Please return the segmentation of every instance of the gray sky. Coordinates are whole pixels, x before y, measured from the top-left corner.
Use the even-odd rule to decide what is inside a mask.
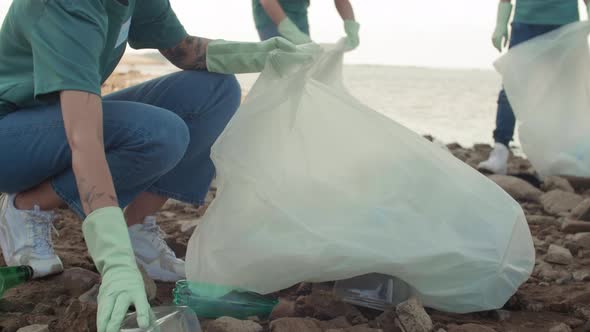
[[[346,61],[352,63],[403,65],[437,67],[489,68],[498,54],[492,47],[490,39],[495,23],[497,0],[457,0],[447,1],[389,0],[351,0],[361,27],[360,35],[361,47],[347,56]],[[258,40],[252,18],[250,0],[170,0],[174,9],[189,32],[199,36],[232,40]],[[310,22],[312,37],[316,42],[333,42],[343,35],[343,27],[331,0],[313,0],[310,9]],[[4,17],[11,0],[0,0],[0,18]]]

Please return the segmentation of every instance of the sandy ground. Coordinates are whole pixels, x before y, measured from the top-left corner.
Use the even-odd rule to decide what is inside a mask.
[[[590,219],[586,213],[590,206],[590,184],[578,179],[553,178],[543,184],[534,180],[532,169],[528,161],[518,157],[511,157],[509,173],[513,176],[496,176],[492,179],[520,202],[526,214],[534,239],[537,256],[537,265],[532,276],[501,310],[464,315],[449,314],[426,309],[424,320],[431,320],[431,325],[414,325],[405,318],[402,308],[384,313],[351,306],[331,297],[331,283],[297,285],[273,295],[282,300],[270,320],[245,322],[226,321],[202,322],[207,331],[271,331],[275,332],[296,331],[403,331],[467,331],[590,331],[590,232],[584,221],[576,223],[571,220]],[[12,332],[32,324],[40,324],[42,332],[45,324],[50,331],[95,331],[96,293],[99,276],[86,249],[80,228],[81,221],[69,211],[64,210],[59,212],[55,226],[60,236],[54,236],[55,249],[63,261],[66,271],[60,275],[31,282],[8,291],[0,302],[0,332]],[[207,206],[199,207],[170,201],[158,215],[159,224],[168,235],[167,241],[179,257],[184,257],[188,240]],[[492,147],[481,144],[469,149],[450,143],[449,148],[455,156],[473,166],[486,157]],[[146,281],[152,305],[171,304],[173,284]],[[117,73],[102,87],[105,93],[148,79],[137,71],[124,74]],[[214,199],[216,188],[212,188],[207,200]],[[0,266],[5,264],[0,256]]]

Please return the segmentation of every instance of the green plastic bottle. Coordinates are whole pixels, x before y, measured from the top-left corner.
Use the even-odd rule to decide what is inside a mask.
[[[0,267],[0,299],[6,290],[26,282],[33,278],[33,269],[29,266],[18,266],[14,267]]]

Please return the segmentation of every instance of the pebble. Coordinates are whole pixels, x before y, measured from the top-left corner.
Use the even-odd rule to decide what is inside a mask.
[[[406,332],[430,332],[433,328],[433,324],[431,319],[420,302],[415,298],[411,298],[411,299],[396,306],[396,311],[397,315],[400,322]]]
[[[567,325],[563,323],[560,323],[560,324],[553,327],[548,331],[550,332],[572,332],[572,329]]]
[[[212,322],[209,323],[207,327],[207,332],[260,332],[263,330],[262,326],[255,322],[247,320],[239,320],[234,318],[228,317],[221,317]]]
[[[560,190],[553,190],[549,192],[542,195],[540,199],[544,209],[548,213],[554,215],[558,215],[561,213],[569,213],[576,207],[584,200],[582,196],[572,193]]]
[[[544,259],[546,262],[563,265],[570,265],[573,261],[573,257],[570,251],[563,247],[553,244],[549,246],[547,254]]]
[[[30,326],[23,327],[17,330],[17,332],[49,332],[49,328],[48,325],[39,324],[36,324],[32,325],[28,325]]]

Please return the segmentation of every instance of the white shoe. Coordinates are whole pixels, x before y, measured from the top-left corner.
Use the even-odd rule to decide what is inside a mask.
[[[166,243],[163,238],[165,235],[156,223],[155,217],[150,216],[145,218],[143,223],[129,227],[129,233],[137,261],[145,270],[152,279],[167,282],[174,282],[186,278],[185,269],[185,262],[177,258],[175,254]]]
[[[510,152],[507,146],[500,143],[496,143],[494,148],[491,152],[488,160],[482,162],[478,165],[478,169],[484,171],[490,172],[496,174],[507,175],[507,165]]]
[[[18,210],[14,205],[15,194],[9,195],[2,195],[0,211],[0,246],[7,265],[12,266],[29,265],[34,271],[33,277],[38,278],[53,274],[59,273],[63,271],[63,265],[60,259],[54,252],[51,236],[51,232],[53,228],[54,212],[41,211],[38,206],[31,210]]]

